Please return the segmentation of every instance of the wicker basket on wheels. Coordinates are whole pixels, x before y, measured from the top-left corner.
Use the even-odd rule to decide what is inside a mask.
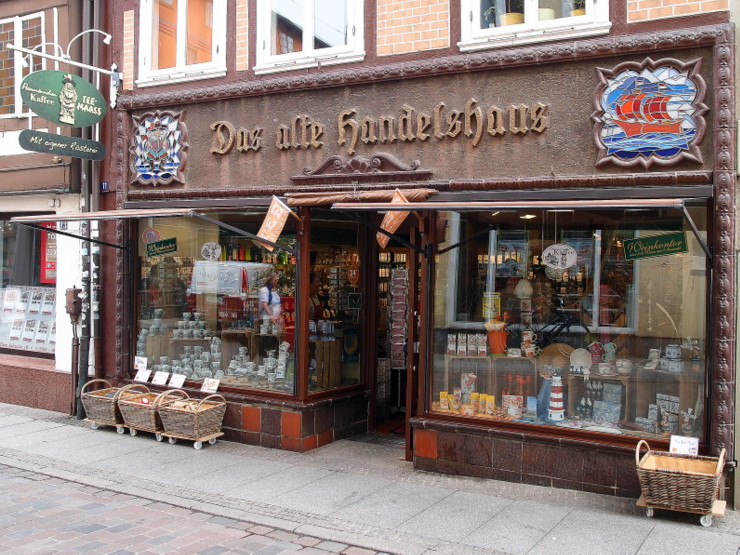
[[[194,441],[194,447],[199,450],[205,440],[212,444],[216,442],[216,438],[222,435],[221,428],[226,408],[226,402],[224,397],[217,394],[207,396],[203,400],[189,399],[180,400],[161,406],[159,411],[164,428],[163,435],[170,437],[170,443],[175,443],[177,439],[184,439]]]
[[[720,480],[724,466],[725,450],[721,451],[719,457],[695,456],[658,451],[651,451],[646,441],[642,440],[636,445],[635,456],[637,472],[643,494],[636,504],[647,508],[647,516],[652,517],[654,508],[698,514],[702,515],[701,522],[702,526],[711,526],[712,515],[723,516],[726,502],[717,500]],[[640,453],[643,443],[647,451],[641,458]]]
[[[84,384],[81,390],[80,396],[86,415],[86,420],[91,423],[91,427],[96,430],[100,425],[115,426],[119,434],[125,431],[123,427],[124,421],[118,405],[119,399],[149,390],[145,386],[138,384],[130,384],[121,388],[114,387],[105,379],[93,379]],[[90,390],[91,385],[103,385],[101,389]]]
[[[184,399],[188,397],[186,393],[180,390],[171,390],[160,393],[147,392],[142,394],[120,399],[118,404],[126,426],[129,427],[131,435],[136,435],[137,430],[155,433],[157,441],[161,441],[163,428],[159,413],[160,408],[179,399]]]

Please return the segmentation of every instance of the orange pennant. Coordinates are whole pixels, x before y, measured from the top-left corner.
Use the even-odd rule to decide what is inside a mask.
[[[271,204],[260,229],[257,234],[257,236],[273,243],[276,243],[283,229],[289,215],[292,213],[289,207],[286,205],[275,196],[273,196]],[[263,248],[273,252],[273,247],[267,244],[263,244]]]
[[[408,211],[388,211],[385,215],[380,227],[382,229],[390,233],[394,233],[401,225],[408,215]],[[399,189],[396,189],[393,197],[390,203],[397,204],[402,204],[409,202]],[[381,248],[385,248],[389,241],[390,237],[382,233],[377,233],[377,240]]]

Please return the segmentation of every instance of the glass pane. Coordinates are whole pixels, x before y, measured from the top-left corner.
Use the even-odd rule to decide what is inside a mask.
[[[326,48],[347,45],[347,8],[346,1],[328,0],[315,0],[314,27],[314,49]]]
[[[492,28],[510,25],[520,24],[524,22],[524,0],[481,0],[481,15],[480,19],[482,28]]]
[[[585,0],[538,0],[538,17],[539,21],[545,21],[555,19],[566,18],[585,14]]]
[[[310,281],[309,348],[310,357],[309,368],[309,391],[314,392],[361,383],[360,355],[360,310],[351,308],[359,298],[361,267],[357,246],[358,231],[356,222],[338,221],[336,214],[313,209],[312,214],[310,255],[311,267]]]
[[[153,5],[152,24],[152,51],[151,70],[171,68],[176,67],[177,51],[177,24],[178,6],[179,0],[155,0]]]
[[[268,251],[244,237],[222,230],[215,225],[190,218],[162,218],[140,222],[140,255],[141,273],[138,296],[137,356],[145,356],[150,370],[185,375],[188,380],[199,382],[206,378],[220,378],[222,387],[239,387],[293,393],[295,384],[295,259],[282,250]],[[239,214],[218,214],[212,216],[243,230],[256,233],[265,215],[264,210]],[[148,256],[144,239],[151,241],[175,239],[166,255]],[[280,240],[281,244],[295,245],[295,227],[288,221]]]
[[[187,27],[186,63],[189,65],[193,64],[204,63],[212,61],[213,19],[213,0],[188,0]]]
[[[708,267],[699,244],[679,210],[582,210],[572,211],[445,213],[446,245],[461,244],[440,256],[435,280],[434,331],[433,410],[488,420],[507,420],[641,437],[660,437],[669,432],[702,438],[705,394]],[[706,237],[707,207],[698,205],[690,210],[702,235]],[[682,246],[671,253],[661,252],[661,245]]]
[[[14,224],[4,220],[0,220],[0,325],[0,348],[47,353],[53,353],[55,349],[56,319],[56,291],[53,285],[56,280],[56,244],[53,234],[38,231],[26,226]]]
[[[274,55],[284,54],[303,51],[302,38],[304,23],[304,9],[302,0],[272,0],[271,27],[271,35],[272,41],[271,54]]]

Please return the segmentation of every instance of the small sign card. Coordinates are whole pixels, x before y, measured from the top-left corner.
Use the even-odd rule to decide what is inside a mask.
[[[149,379],[151,372],[151,370],[143,369],[139,369],[141,370],[138,370],[135,376],[134,381],[141,382],[147,382]]]
[[[146,369],[147,367],[147,357],[135,356],[134,363],[134,368],[135,370],[139,370]]]
[[[212,378],[205,378],[202,385],[200,391],[204,393],[216,393],[220,384],[220,380]]]
[[[184,384],[186,377],[184,374],[172,374],[169,383],[169,387],[177,389],[181,388]]]
[[[156,371],[151,383],[154,385],[166,385],[169,377],[169,372],[161,371]]]
[[[698,455],[699,439],[695,437],[682,436],[676,435],[671,435],[669,450],[670,453],[690,455],[694,456]]]

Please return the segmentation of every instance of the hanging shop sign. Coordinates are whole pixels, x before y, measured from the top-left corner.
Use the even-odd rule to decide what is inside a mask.
[[[553,244],[544,249],[542,256],[543,263],[548,267],[557,270],[563,270],[571,267],[577,263],[577,251],[571,246],[564,244]]]
[[[169,238],[163,240],[147,244],[146,246],[147,256],[150,257],[158,256],[175,252],[177,248],[176,238]]]
[[[22,148],[31,151],[71,157],[88,159],[96,161],[104,160],[105,154],[105,146],[101,142],[80,138],[54,134],[26,129],[20,132],[19,141]]]
[[[30,74],[24,78],[21,84],[21,97],[30,109],[41,117],[52,122],[73,127],[84,127],[91,126],[99,122],[105,117],[107,109],[105,100],[101,93],[90,83],[82,78],[72,74],[54,70],[42,70]]]
[[[688,251],[686,236],[685,232],[671,233],[625,240],[624,244],[625,260],[632,260],[684,253]]]

